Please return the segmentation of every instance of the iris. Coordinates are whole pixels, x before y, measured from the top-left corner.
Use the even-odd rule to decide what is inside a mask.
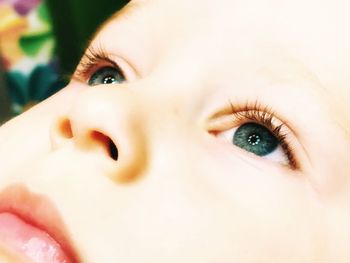
[[[234,134],[233,139],[233,143],[237,146],[245,150],[253,153],[259,156],[263,156],[267,155],[271,153],[278,147],[279,141],[273,133],[268,129],[262,125],[255,123],[252,122],[241,125]]]
[[[104,84],[114,84],[121,83],[125,81],[125,78],[120,70],[116,68],[112,67],[105,67],[98,69],[91,77],[88,82],[89,85],[92,86]]]

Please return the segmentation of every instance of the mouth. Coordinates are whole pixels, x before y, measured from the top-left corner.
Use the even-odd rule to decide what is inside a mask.
[[[64,226],[63,221],[51,201],[42,195],[32,193],[24,185],[12,185],[0,193],[0,259],[2,250],[4,254],[11,255],[19,261],[38,263],[78,263],[80,261],[71,244]]]

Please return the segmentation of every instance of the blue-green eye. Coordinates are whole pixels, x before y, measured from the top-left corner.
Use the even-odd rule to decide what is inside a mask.
[[[218,115],[209,125],[209,130],[223,142],[231,147],[237,148],[238,147],[263,159],[286,166],[292,169],[298,169],[299,165],[297,161],[292,147],[293,135],[291,131],[287,125],[274,115],[270,109],[262,107],[257,103],[253,105],[248,104],[243,107],[236,107],[232,104],[231,104],[230,114]],[[236,153],[249,157],[242,152],[238,151]]]
[[[268,129],[262,125],[256,123],[247,123],[242,125],[238,128],[234,134],[233,139],[233,143],[237,146],[245,150],[253,153],[259,156],[264,156],[269,154],[275,151],[279,144],[279,141],[273,133]]]
[[[105,84],[116,84],[121,83],[126,81],[126,80],[123,74],[120,69],[113,67],[107,66],[109,67],[103,67],[99,69],[92,75],[88,81],[88,85],[92,86]]]

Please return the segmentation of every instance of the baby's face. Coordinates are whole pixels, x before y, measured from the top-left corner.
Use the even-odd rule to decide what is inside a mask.
[[[70,256],[70,262],[98,263],[103,262],[137,263],[141,262],[232,263],[311,263],[350,262],[350,170],[349,109],[350,59],[347,6],[343,6],[337,1],[244,1],[236,0],[202,1],[155,0],[151,1],[133,1],[103,26],[95,36],[68,86],[56,95],[0,128],[0,200],[0,257],[16,263],[15,258],[36,258],[37,262],[60,262]],[[32,248],[21,246],[34,237],[45,245],[51,244],[33,230],[30,238],[18,240],[24,228],[18,223],[19,235],[4,230],[3,222],[16,222],[7,212],[49,233],[63,248],[51,247],[61,259],[54,261],[48,249],[38,249],[34,257]],[[74,259],[69,250],[73,250],[79,259]]]

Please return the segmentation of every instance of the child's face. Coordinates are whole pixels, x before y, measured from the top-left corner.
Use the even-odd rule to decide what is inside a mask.
[[[18,255],[33,257],[46,256],[46,262],[61,262],[70,247],[79,255],[80,261],[88,263],[113,262],[261,263],[350,262],[350,225],[349,106],[344,102],[349,101],[350,59],[347,6],[342,6],[336,1],[251,1],[156,0],[152,1],[132,1],[127,8],[113,18],[98,32],[69,85],[58,94],[2,127],[0,131],[0,187],[0,258]],[[50,258],[48,249],[41,249],[33,256],[33,248],[21,248],[27,241],[18,241],[22,227],[16,237],[5,238],[3,223],[3,212],[10,212],[57,237],[58,218],[46,209],[48,198],[65,226],[70,245],[63,245],[63,252],[56,247],[52,248],[61,261]],[[48,244],[34,232],[29,232],[43,244]]]

